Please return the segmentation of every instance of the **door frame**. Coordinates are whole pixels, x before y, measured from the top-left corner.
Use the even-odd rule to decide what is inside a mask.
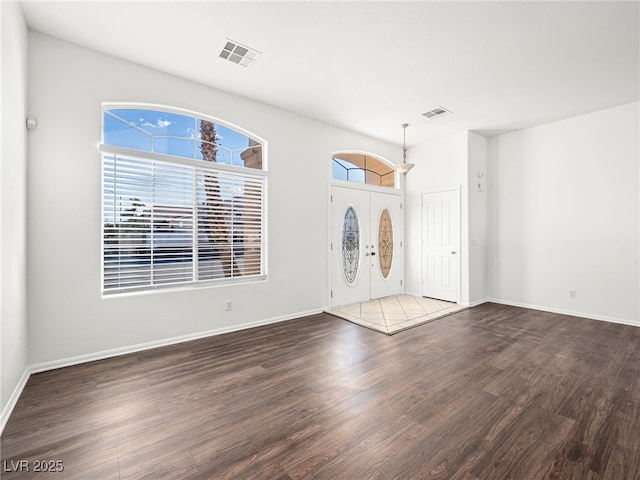
[[[402,264],[402,287],[401,292],[404,293],[406,288],[405,281],[406,272],[404,255],[405,249],[404,247],[405,243],[405,197],[403,189],[399,188],[380,187],[375,185],[363,184],[341,180],[332,179],[329,183],[328,187],[327,202],[328,207],[327,210],[327,247],[327,264],[329,268],[327,275],[327,304],[330,309],[332,305],[332,270],[334,267],[332,263],[332,228],[332,205],[331,196],[333,187],[339,187],[370,192],[399,195],[401,204],[401,219],[402,247],[401,252],[402,256],[401,260]]]
[[[457,200],[457,214],[459,222],[458,229],[457,248],[457,258],[458,256],[457,267],[456,304],[460,304],[461,300],[462,266],[462,254],[461,250],[462,246],[462,227],[463,223],[462,218],[462,201],[461,194],[462,190],[460,185],[453,185],[455,186],[440,187],[422,191],[420,198],[421,203],[420,210],[421,211],[420,256],[421,261],[420,265],[421,273],[420,277],[421,283],[420,294],[423,294],[422,284],[424,286],[424,235],[425,227],[424,196],[430,194],[455,191]]]

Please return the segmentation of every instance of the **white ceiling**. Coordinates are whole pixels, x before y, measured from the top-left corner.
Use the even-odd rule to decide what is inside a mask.
[[[393,143],[402,143],[401,123],[408,123],[407,144],[412,145],[432,137],[467,129],[486,135],[566,118],[638,100],[640,87],[640,2],[524,2],[389,1],[377,2],[261,2],[175,1],[165,2],[23,1],[22,6],[29,28],[87,47]],[[263,52],[261,58],[249,69],[218,58],[227,37]],[[431,121],[420,114],[441,105],[454,113]]]

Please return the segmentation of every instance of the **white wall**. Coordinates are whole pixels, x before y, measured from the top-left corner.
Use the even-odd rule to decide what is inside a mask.
[[[638,325],[639,321],[639,103],[634,103],[495,137],[489,140],[489,221],[492,246],[489,256],[490,296],[502,302]],[[576,290],[576,299],[569,298],[569,290]]]
[[[499,201],[499,192],[498,188],[499,184],[500,173],[498,165],[498,157],[497,153],[498,147],[497,137],[487,139],[487,167],[486,182],[488,210],[487,213],[487,230],[486,283],[485,295],[490,298],[497,300],[497,296],[499,291],[498,264],[498,260],[500,255],[499,248],[499,213],[498,209]]]
[[[469,304],[469,257],[468,200],[468,180],[469,132],[463,131],[458,133],[435,139],[413,147],[408,150],[408,160],[416,164],[415,168],[406,176],[406,196],[405,231],[406,247],[405,270],[406,286],[405,291],[410,294],[421,295],[422,269],[422,194],[443,187],[461,187],[460,207],[461,211],[461,249],[459,258],[461,263],[461,294],[460,303]]]
[[[486,298],[487,209],[487,139],[471,131],[464,131],[451,135],[434,139],[413,147],[409,151],[410,160],[417,165],[406,177],[406,236],[407,240],[406,279],[406,292],[421,296],[422,268],[422,194],[445,187],[460,187],[460,230],[460,304],[473,305],[483,302]],[[482,190],[478,190],[477,181],[482,181]],[[484,176],[478,179],[478,171]]]
[[[27,30],[18,4],[13,2],[0,2],[1,85],[0,90],[1,117],[0,122],[0,273],[0,396],[0,432],[3,427],[22,387],[22,383],[28,362],[27,349],[28,330],[27,326],[26,259],[26,186],[27,145],[25,124],[27,99]]]
[[[469,253],[469,304],[474,305],[481,303],[486,300],[487,271],[486,264],[488,246],[487,241],[488,210],[487,169],[487,139],[474,132],[468,132],[468,203],[469,241],[467,246]]]
[[[30,33],[30,111],[39,118],[39,128],[29,136],[29,226],[30,363],[43,367],[74,357],[85,358],[94,354],[206,332],[233,329],[256,323],[317,311],[326,307],[329,268],[327,264],[328,188],[331,172],[331,152],[350,148],[372,152],[387,158],[397,157],[398,148],[273,108],[35,33]],[[103,101],[145,102],[173,106],[213,115],[251,131],[269,142],[268,229],[269,282],[104,298],[100,298],[101,160],[97,150],[101,125],[101,105]],[[234,311],[225,312],[225,301],[233,301]]]

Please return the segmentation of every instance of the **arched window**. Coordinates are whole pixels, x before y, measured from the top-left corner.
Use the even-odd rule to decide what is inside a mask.
[[[332,178],[338,180],[344,180],[352,182],[379,186],[395,188],[396,184],[395,169],[390,165],[384,161],[371,155],[363,153],[340,152],[332,155]]]
[[[264,202],[266,175],[264,168],[264,141],[206,116],[168,108],[131,105],[104,105],[103,110],[103,141],[100,147],[103,161],[103,290],[105,294],[197,283],[229,283],[266,278],[264,267]]]

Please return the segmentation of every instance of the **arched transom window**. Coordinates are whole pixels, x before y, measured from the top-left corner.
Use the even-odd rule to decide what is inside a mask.
[[[390,165],[382,160],[368,154],[360,153],[341,152],[332,155],[332,178],[338,180],[344,180],[352,182],[393,188],[396,186],[395,181],[395,169]]]
[[[264,266],[264,199],[266,178],[263,141],[206,116],[174,109],[142,106],[105,105],[103,109],[103,141],[100,147],[103,165],[103,293],[115,293],[206,282],[213,283],[227,283],[266,278]]]

